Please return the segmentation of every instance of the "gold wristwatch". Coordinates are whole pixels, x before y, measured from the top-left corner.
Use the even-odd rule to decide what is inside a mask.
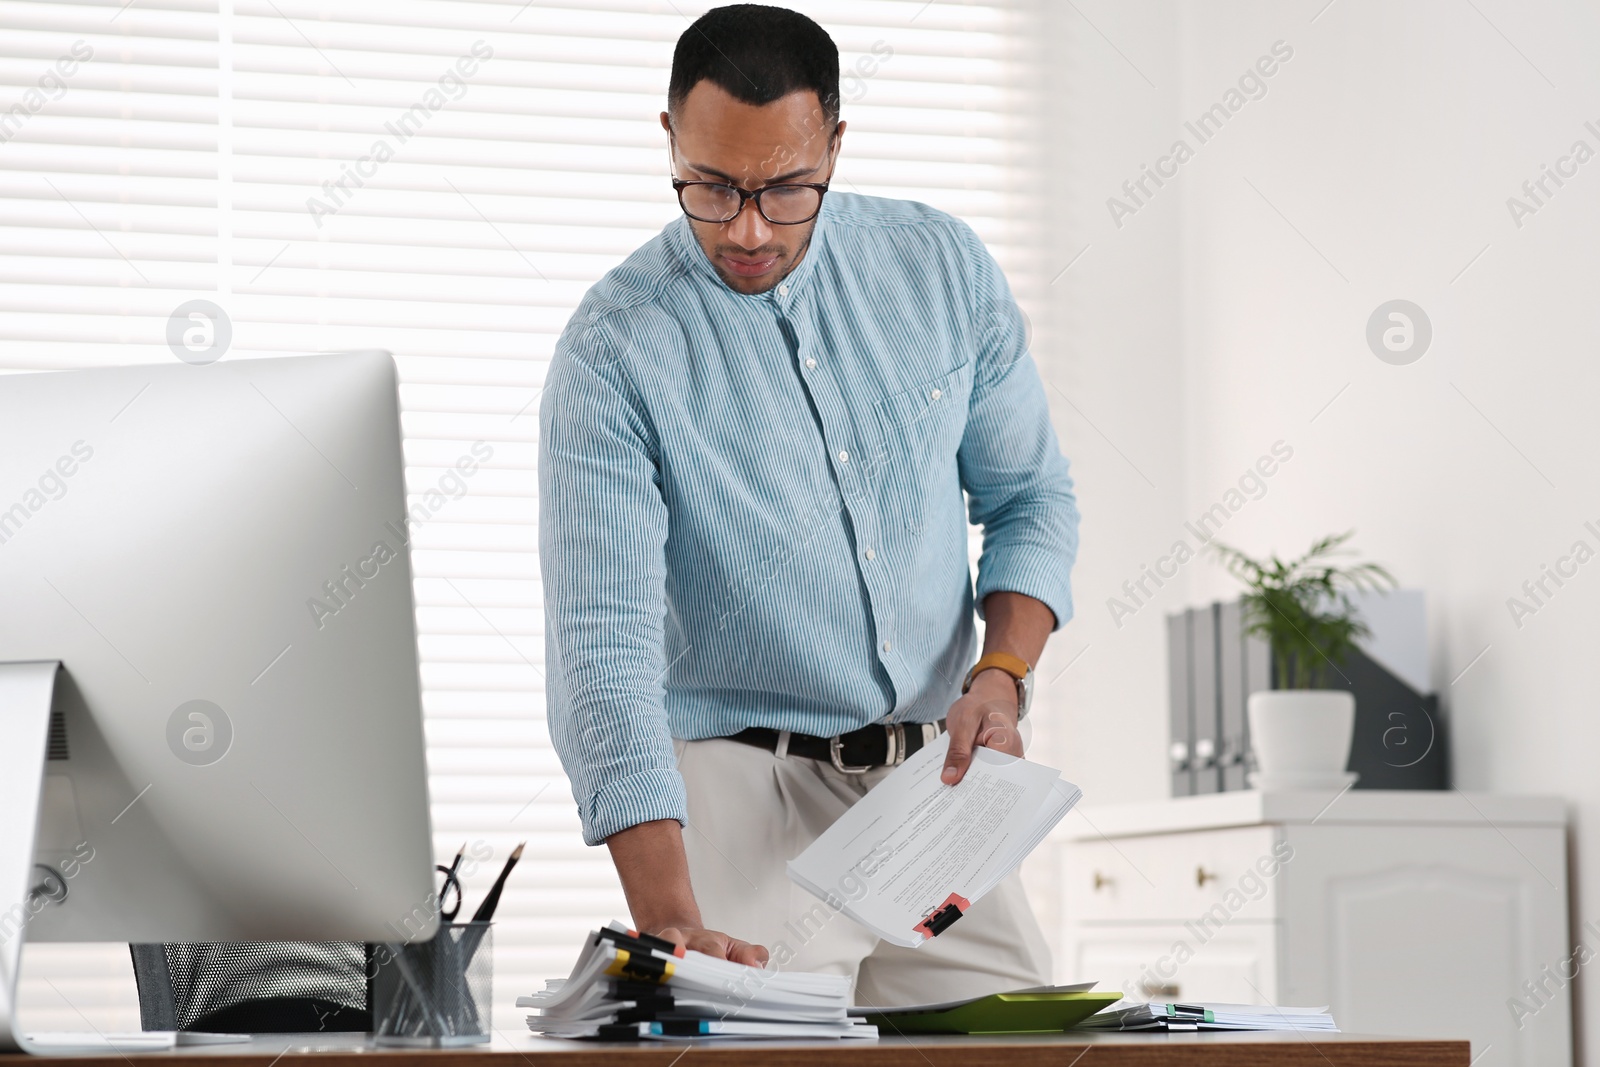
[[[1033,683],[1033,672],[1025,660],[1003,652],[991,652],[981,657],[967,673],[962,686],[962,693],[968,692],[977,674],[988,669],[999,669],[1012,676],[1016,684],[1018,696],[1018,718],[1019,722],[1027,713],[1031,702]]]

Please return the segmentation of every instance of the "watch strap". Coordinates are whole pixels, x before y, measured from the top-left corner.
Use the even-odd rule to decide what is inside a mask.
[[[991,668],[999,669],[1009,674],[1018,682],[1023,682],[1030,670],[1029,665],[1022,659],[1004,652],[990,652],[981,657],[968,672],[963,682],[962,693],[968,692],[974,679],[978,673]]]

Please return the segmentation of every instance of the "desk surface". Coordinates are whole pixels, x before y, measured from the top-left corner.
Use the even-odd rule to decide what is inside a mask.
[[[108,1059],[135,1067],[266,1067],[298,1057],[315,1058],[314,1067],[372,1067],[379,1056],[383,1067],[636,1067],[668,1067],[681,1061],[685,1067],[796,1067],[823,1064],[850,1067],[1068,1067],[1093,1052],[1084,1067],[1269,1067],[1470,1067],[1470,1045],[1466,1040],[1391,1038],[1351,1034],[1189,1033],[1067,1033],[1050,1035],[885,1037],[877,1041],[769,1041],[600,1044],[518,1035],[499,1035],[491,1046],[476,1049],[415,1052],[371,1049],[362,1035],[267,1035],[248,1044],[188,1047],[169,1052],[38,1058],[0,1054],[0,1067],[108,1067]]]

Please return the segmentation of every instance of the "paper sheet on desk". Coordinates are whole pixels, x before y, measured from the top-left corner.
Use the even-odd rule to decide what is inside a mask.
[[[962,912],[1007,877],[1082,795],[1053,769],[986,748],[978,748],[962,782],[953,788],[940,781],[949,736],[943,735],[890,774],[787,865],[790,879],[894,944],[915,948],[930,938],[917,925],[955,900]]]

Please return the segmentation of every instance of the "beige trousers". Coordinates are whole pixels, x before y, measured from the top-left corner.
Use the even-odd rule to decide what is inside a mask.
[[[797,756],[782,759],[759,748],[723,739],[675,742],[678,764],[687,788],[689,822],[684,835],[692,883],[706,926],[766,947],[783,970],[841,973],[854,978],[856,1004],[892,1006],[965,998],[1049,983],[1051,976],[1050,952],[1016,873],[1004,881],[937,938],[916,949],[891,945],[791,882],[785,866],[891,770],[880,769],[859,775],[842,774],[828,763]]]

